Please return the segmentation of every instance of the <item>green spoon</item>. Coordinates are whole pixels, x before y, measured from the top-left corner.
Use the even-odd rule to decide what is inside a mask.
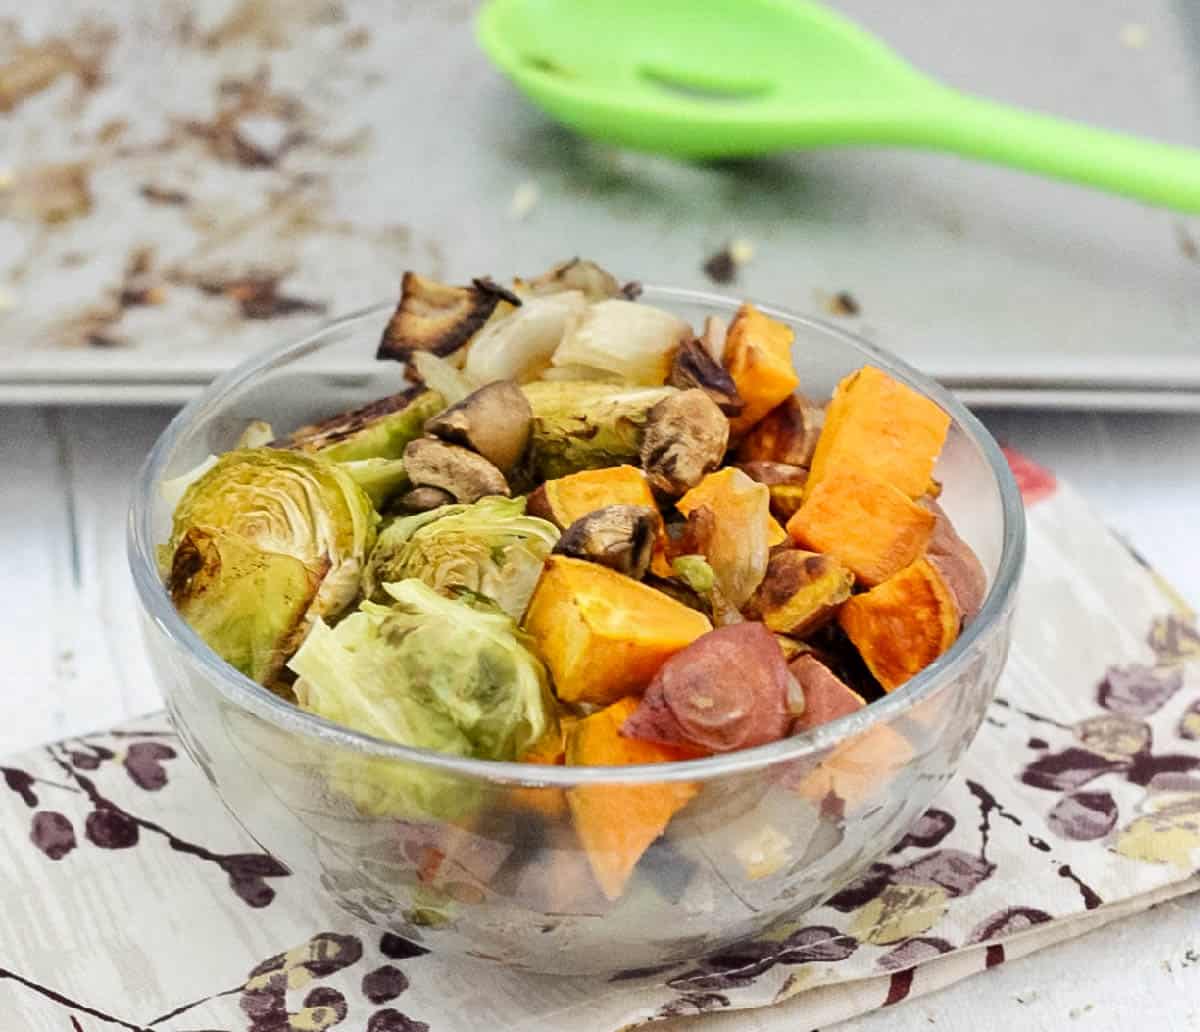
[[[633,148],[692,158],[753,155],[791,148],[856,145],[905,146],[950,151],[1085,184],[1184,211],[1200,212],[1200,151],[1130,137],[1008,107],[951,90],[914,69],[875,38],[843,18],[808,0],[490,0],[478,17],[478,38],[491,59],[551,116],[589,136]]]

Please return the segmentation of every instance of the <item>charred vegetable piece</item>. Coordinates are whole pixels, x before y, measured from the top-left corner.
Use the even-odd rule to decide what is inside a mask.
[[[706,754],[727,752],[764,744],[787,736],[793,716],[788,707],[788,695],[792,680],[777,641],[762,624],[747,622],[710,631],[667,660],[656,674],[636,710],[621,727],[622,736]]]
[[[271,683],[308,630],[308,614],[326,570],[324,564],[307,565],[290,554],[260,550],[238,535],[196,526],[186,529],[175,551],[167,585],[176,608],[197,634],[230,665],[256,682]]]
[[[409,271],[403,275],[401,299],[396,310],[384,331],[376,358],[406,361],[417,351],[429,351],[441,357],[451,354],[466,344],[496,311],[499,305],[520,306],[520,298],[487,279],[476,279],[468,286],[457,287],[440,283]]]
[[[525,514],[525,500],[488,497],[470,505],[446,505],[426,513],[393,520],[380,534],[363,576],[363,594],[376,601],[391,601],[383,585],[416,577],[449,598],[464,594],[486,597],[515,619],[521,618],[541,572],[542,564],[558,539],[557,529],[545,521]]]
[[[697,485],[704,476],[719,466],[727,448],[729,433],[729,422],[705,391],[694,389],[682,391],[658,402],[649,413],[640,451],[642,465],[652,486],[665,495],[676,498]]]
[[[592,382],[536,382],[522,386],[533,412],[530,459],[532,471],[541,480],[551,480],[581,471],[637,462],[650,411],[659,402],[675,393],[674,387],[624,387]]]
[[[867,366],[841,380],[828,407],[823,428],[811,464],[807,490],[810,494],[829,473],[847,469],[863,473],[887,482],[913,499],[921,496],[929,485],[935,462],[945,441],[951,420],[937,404],[873,366]]]
[[[596,785],[569,789],[567,797],[577,835],[583,846],[600,887],[610,900],[620,897],[637,862],[670,821],[696,794],[700,787],[690,781],[639,785]],[[578,722],[571,730],[566,749],[566,763],[571,766],[610,766],[672,762],[688,758],[689,752],[620,736],[619,730],[638,705],[635,699],[624,699]]]
[[[274,442],[274,447],[320,455],[324,459],[339,462],[349,462],[376,458],[391,459],[401,458],[408,443],[421,436],[425,422],[441,410],[446,405],[441,395],[420,386],[376,401],[362,407],[301,428]]]
[[[850,597],[854,575],[832,556],[792,549],[779,549],[771,555],[763,581],[748,602],[745,613],[751,618],[762,621],[771,630],[779,633],[803,637],[833,619],[839,606]]]
[[[699,542],[699,548],[712,567],[723,595],[736,607],[742,606],[758,586],[766,571],[769,551],[773,544],[787,538],[769,513],[769,490],[734,467],[727,467],[709,475],[677,502],[677,509],[691,520],[691,513],[706,507],[711,513],[706,540]]]
[[[871,587],[881,583],[919,557],[924,551],[934,528],[935,516],[888,483],[867,475],[841,470],[826,476],[788,523],[788,532],[795,543],[801,547],[833,555],[852,571],[860,583]]]
[[[742,463],[761,461],[780,463],[807,468],[812,460],[820,434],[824,416],[822,410],[806,399],[794,394],[773,409],[742,438],[737,450],[737,459]]]
[[[730,326],[725,347],[724,364],[737,386],[743,405],[742,413],[731,422],[734,436],[743,434],[795,391],[800,382],[793,368],[791,350],[794,334],[788,326],[767,316],[750,304],[743,304]]]
[[[691,328],[675,315],[645,304],[615,299],[609,299],[590,305],[579,319],[570,325],[552,360],[554,366],[579,365],[610,372],[626,384],[661,385],[665,382],[676,348],[691,335]]]
[[[838,616],[839,622],[880,684],[889,692],[900,686],[943,654],[956,640],[961,622],[961,614],[954,596],[947,584],[928,560],[920,559],[868,592],[853,597],[842,606]]]
[[[164,552],[169,556],[170,586],[174,601],[217,653],[231,662],[245,662],[247,633],[253,636],[253,656],[274,658],[251,664],[255,671],[273,673],[295,641],[294,614],[301,598],[310,596],[299,635],[316,616],[337,617],[355,598],[362,567],[375,539],[376,514],[367,495],[339,465],[300,453],[261,448],[226,452],[187,488],[175,509],[172,536]],[[240,585],[244,576],[274,585],[272,592],[256,596]],[[281,639],[273,645],[264,641],[262,630],[268,627],[281,628]],[[306,568],[307,577],[279,557],[291,558]],[[316,588],[310,594],[310,577],[316,579]],[[239,614],[250,627],[238,627]],[[281,613],[261,612],[279,606]]]
[[[580,291],[590,303],[623,296],[622,286],[617,279],[595,262],[576,257],[555,265],[530,281],[514,280],[514,289],[523,296],[543,297],[559,295],[565,292]]]
[[[481,455],[503,473],[508,474],[522,457],[529,439],[532,414],[526,397],[517,385],[509,381],[497,381],[480,388],[461,401],[428,420],[424,426],[427,432],[449,443],[461,445]]]
[[[510,490],[502,473],[491,463],[473,451],[430,438],[420,438],[411,442],[405,450],[404,461],[411,480],[415,485],[440,488],[453,496],[457,502],[469,504],[489,495],[509,496]]]
[[[546,482],[529,496],[528,511],[553,523],[564,530],[581,517],[610,504],[637,506],[654,508],[654,498],[643,472],[631,466],[623,465],[584,471]]]
[[[800,687],[805,703],[803,712],[793,723],[792,734],[801,733],[866,707],[866,701],[843,682],[823,663],[811,654],[804,654],[789,662],[788,669]]]
[[[772,515],[778,520],[786,524],[803,503],[804,487],[809,473],[804,468],[771,461],[758,460],[750,462],[740,462],[739,467],[755,481],[766,485],[770,493]]]
[[[986,572],[972,549],[957,533],[950,519],[938,504],[929,498],[920,503],[935,515],[936,522],[926,550],[926,557],[942,576],[956,599],[964,621],[970,621],[978,613],[987,594],[988,580]]]
[[[525,617],[525,626],[552,674],[558,697],[566,702],[583,702],[602,705],[642,690],[665,660],[712,627],[704,616],[656,590],[595,563],[554,554],[548,558]]]
[[[727,417],[737,416],[743,410],[743,403],[736,385],[728,372],[699,339],[688,339],[681,344],[673,360],[667,383],[681,390],[698,389],[704,391]]]
[[[654,548],[660,520],[657,510],[641,506],[611,505],[594,511],[575,521],[562,535],[553,550],[557,553],[598,563],[639,581],[648,569]]]

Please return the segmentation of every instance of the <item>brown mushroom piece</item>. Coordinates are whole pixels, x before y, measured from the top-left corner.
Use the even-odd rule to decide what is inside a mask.
[[[705,392],[727,417],[737,416],[743,408],[743,402],[730,374],[703,344],[697,339],[683,341],[677,350],[666,383],[682,390],[699,389]]]
[[[647,571],[652,555],[657,532],[658,514],[650,507],[627,505],[611,505],[596,510],[578,519],[565,530],[554,548],[554,552],[594,562],[639,580]]]
[[[582,291],[589,301],[597,301],[621,296],[623,288],[616,278],[596,263],[586,259],[576,257],[555,265],[540,275],[526,282],[518,280],[515,285],[518,290],[525,290],[534,295],[541,296],[573,290]]]
[[[501,305],[519,306],[522,302],[515,294],[487,279],[475,279],[469,286],[450,286],[408,271],[403,275],[401,299],[383,334],[376,358],[406,361],[416,352],[427,351],[441,357],[452,354],[467,343]]]
[[[404,464],[411,480],[417,487],[437,487],[453,496],[456,502],[469,504],[489,495],[510,496],[510,489],[502,473],[488,460],[468,449],[431,438],[422,438],[411,442],[404,452]]]
[[[393,505],[395,509],[410,514],[426,512],[444,505],[453,503],[455,499],[453,495],[439,487],[427,486],[422,486],[413,489],[401,496]]]
[[[689,389],[659,401],[649,412],[640,451],[641,464],[652,486],[665,495],[678,497],[699,483],[706,474],[718,468],[728,446],[729,422],[713,400],[701,389]]]
[[[802,467],[768,460],[757,460],[738,464],[741,469],[754,480],[767,486],[770,493],[770,507],[773,516],[785,525],[803,503],[804,487],[808,477],[808,470]]]
[[[524,454],[530,436],[532,413],[527,397],[515,383],[501,380],[485,385],[426,422],[424,431],[444,441],[471,449],[489,461],[503,473],[510,472]]]

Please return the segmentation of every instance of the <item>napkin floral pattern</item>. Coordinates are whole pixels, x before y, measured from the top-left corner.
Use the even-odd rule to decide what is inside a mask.
[[[493,1028],[613,1030],[661,1018],[768,1007],[783,1028],[822,1024],[897,1003],[1200,885],[1200,638],[1193,615],[1140,560],[1109,535],[1071,490],[1024,457],[1009,454],[1029,510],[1030,546],[1011,659],[984,726],[956,778],[890,853],[821,907],[755,940],[676,968],[625,972],[606,983],[538,978],[436,957],[418,944],[381,932],[293,891],[286,867],[245,837],[180,750],[161,715],[0,763],[1,855],[10,873],[0,891],[5,918],[75,907],[54,942],[7,919],[0,931],[0,1011],[3,1027],[246,1032],[311,1032],[337,1028],[383,1032],[452,1032],[475,1028],[484,1007]],[[131,910],[130,923],[188,912],[184,941],[163,933],[152,952],[126,929],[106,928],[116,901]]]

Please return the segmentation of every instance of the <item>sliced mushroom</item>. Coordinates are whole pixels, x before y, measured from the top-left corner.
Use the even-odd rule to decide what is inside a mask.
[[[474,279],[469,287],[443,284],[409,271],[403,277],[401,298],[396,310],[384,331],[376,358],[406,361],[417,351],[430,351],[442,357],[457,351],[485,324],[501,302],[517,307],[522,303],[515,294],[487,279]]]
[[[698,339],[683,341],[675,354],[667,381],[669,385],[682,389],[701,389],[708,395],[726,416],[737,416],[743,408],[743,401],[730,374]]]
[[[439,487],[423,486],[413,489],[401,496],[394,504],[399,511],[412,514],[429,511],[447,504],[452,504],[455,500],[453,495]]]
[[[646,573],[652,556],[657,531],[658,513],[649,507],[626,505],[611,505],[596,510],[578,519],[565,530],[554,548],[554,552],[594,562],[639,580]]]
[[[497,381],[474,391],[461,401],[426,422],[425,431],[449,443],[465,446],[478,453],[504,473],[509,473],[524,454],[530,435],[532,412],[526,396],[513,381]]]
[[[450,494],[457,502],[470,504],[488,495],[510,496],[510,489],[502,473],[489,461],[472,451],[431,438],[413,440],[407,447],[404,454],[405,467],[414,485],[421,487],[437,487]]]
[[[641,463],[652,486],[665,495],[677,497],[696,485],[708,473],[720,466],[728,444],[729,423],[714,401],[701,389],[683,390],[659,402],[650,411],[640,451]]]
[[[555,265],[545,272],[527,282],[518,280],[515,284],[518,290],[525,290],[534,295],[547,295],[572,290],[581,290],[591,302],[622,296],[622,286],[610,273],[592,261],[576,257]]]

